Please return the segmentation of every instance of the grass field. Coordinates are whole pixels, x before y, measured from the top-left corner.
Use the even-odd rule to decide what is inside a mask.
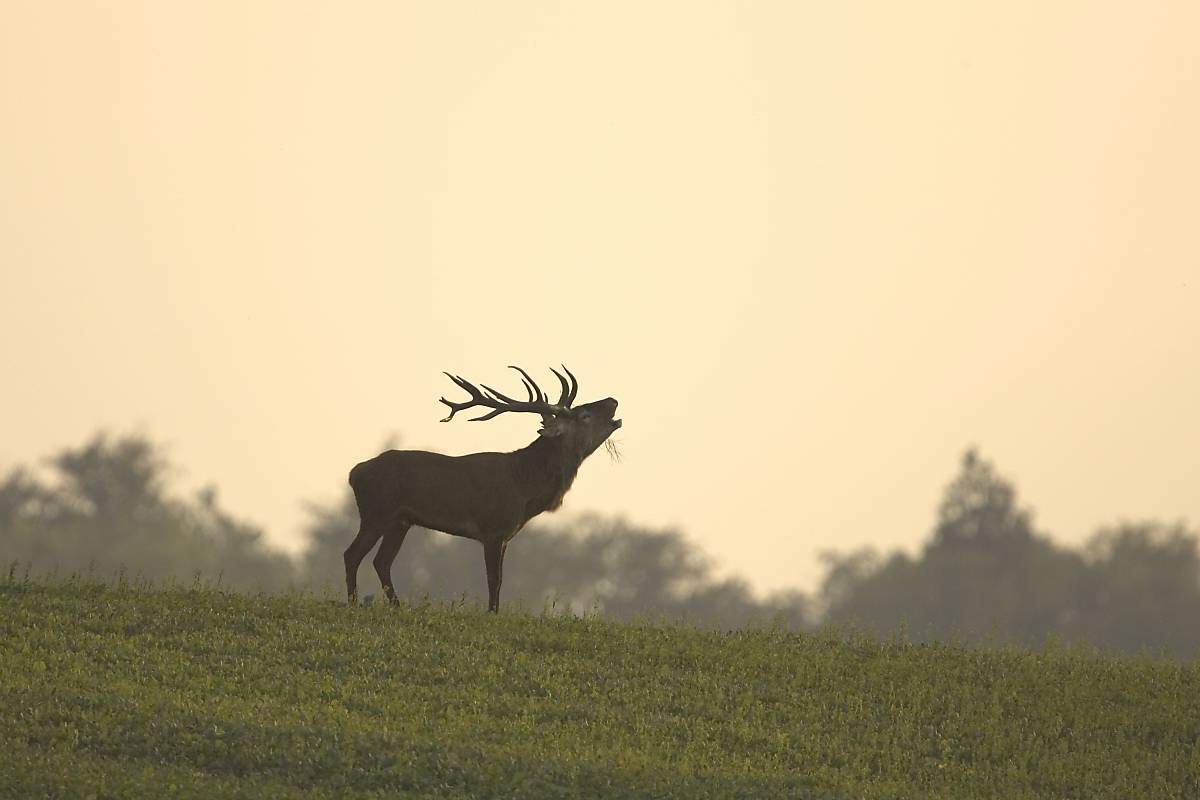
[[[137,587],[72,581],[48,584],[9,578],[0,581],[0,797],[204,797],[735,797],[1200,798],[1200,665],[1063,650],[987,650],[756,630],[723,634],[665,623],[627,624],[516,612],[495,615],[445,605],[355,608],[311,597],[248,596],[203,589]]]

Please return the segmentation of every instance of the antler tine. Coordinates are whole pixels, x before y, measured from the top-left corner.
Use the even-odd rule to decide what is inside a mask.
[[[522,402],[508,396],[489,386],[480,383],[481,388],[482,388],[495,399],[507,403],[518,403]]]
[[[565,406],[569,408],[573,403],[576,397],[578,390],[578,382],[575,377],[565,365],[561,365],[564,371],[571,380],[572,382],[572,387],[569,395],[566,400]]]
[[[454,383],[471,395],[471,399],[467,402],[457,403],[448,400],[443,397],[438,400],[451,408],[451,413],[445,418],[439,421],[446,422],[451,421],[456,413],[476,405],[480,401],[485,399],[482,393],[473,384],[458,376],[444,372]]]
[[[471,418],[467,421],[485,421],[494,418],[500,414],[512,409],[502,407],[494,410],[484,415],[478,416],[480,417]]]
[[[533,389],[528,380],[522,377],[522,384],[525,388],[528,396],[527,401],[529,402],[533,402],[537,400],[537,398]]]
[[[530,401],[544,402],[548,402],[548,397],[540,388],[536,382],[525,370],[518,366],[509,365],[509,368],[516,370],[523,376],[523,381],[526,385],[526,387],[530,394]]]
[[[561,387],[561,393],[557,405],[565,407],[570,407],[570,396],[571,394],[570,387],[566,378],[551,366],[551,370],[557,378]]]

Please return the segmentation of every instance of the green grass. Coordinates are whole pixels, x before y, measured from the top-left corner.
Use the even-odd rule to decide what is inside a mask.
[[[105,586],[75,580],[50,584],[0,579],[0,797],[248,797],[761,797],[1200,798],[1200,666],[1143,658],[1115,657],[1074,650],[990,650],[755,630],[724,634],[671,624],[632,624],[511,612],[497,616],[443,605],[353,608],[312,597],[249,596],[204,589]]]

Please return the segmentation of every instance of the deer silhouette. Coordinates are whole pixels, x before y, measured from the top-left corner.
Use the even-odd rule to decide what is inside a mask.
[[[366,554],[382,539],[373,563],[388,601],[397,602],[390,569],[412,524],[481,542],[483,548],[491,612],[498,612],[503,562],[508,543],[536,515],[559,508],[583,461],[623,425],[614,416],[618,402],[611,397],[572,407],[579,387],[576,378],[564,365],[563,374],[551,369],[561,384],[560,398],[553,405],[528,372],[516,366],[529,397],[521,402],[481,383],[482,390],[461,377],[444,373],[470,396],[463,403],[439,399],[452,410],[443,422],[451,421],[457,412],[478,406],[492,410],[470,421],[485,421],[507,412],[539,413],[542,425],[534,442],[512,453],[484,452],[455,456],[416,450],[390,450],[356,465],[348,475],[362,522],[359,532],[344,554],[348,600],[357,603],[357,570]]]

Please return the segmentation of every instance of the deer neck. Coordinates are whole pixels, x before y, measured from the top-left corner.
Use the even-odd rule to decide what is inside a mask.
[[[527,519],[547,510],[553,511],[560,507],[578,472],[582,459],[568,449],[562,437],[540,437],[526,447],[513,453],[517,458],[517,478],[527,497],[526,507]]]

